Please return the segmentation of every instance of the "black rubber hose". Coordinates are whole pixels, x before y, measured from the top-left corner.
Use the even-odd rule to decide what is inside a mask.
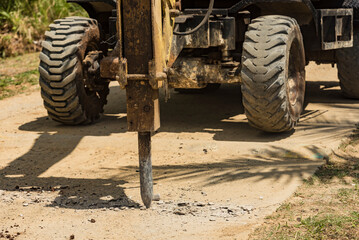
[[[173,34],[175,35],[179,35],[183,36],[192,34],[199,30],[209,19],[210,16],[213,10],[214,4],[214,0],[210,0],[210,4],[207,12],[205,16],[199,25],[194,28],[191,30],[184,32],[178,32],[174,31]]]

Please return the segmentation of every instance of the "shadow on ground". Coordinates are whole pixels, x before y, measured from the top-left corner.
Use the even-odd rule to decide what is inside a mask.
[[[74,179],[54,177],[40,177],[40,175],[69,155],[85,136],[108,136],[114,133],[126,133],[126,118],[118,115],[126,113],[124,93],[116,87],[112,87],[108,105],[106,109],[104,118],[99,123],[90,126],[68,127],[57,124],[46,117],[42,117],[18,127],[23,131],[38,132],[39,136],[30,150],[25,154],[15,159],[6,167],[0,170],[0,189],[12,191],[25,191],[60,190],[60,194],[51,206],[58,206],[78,209],[85,208],[98,208],[118,206],[140,206],[125,195],[122,185],[126,183],[128,179],[136,176],[137,166],[129,166],[118,170],[119,180],[109,179]],[[173,133],[186,132],[192,133],[199,132],[213,133],[214,141],[233,141],[266,142],[270,143],[290,137],[294,132],[279,134],[270,134],[259,131],[250,127],[245,119],[239,86],[225,86],[213,94],[187,95],[172,93],[172,99],[167,103],[162,103],[161,109],[162,125],[160,132],[169,132]],[[204,177],[208,186],[248,178],[255,178],[259,181],[266,179],[276,180],[284,176],[290,179],[299,176],[313,168],[313,164],[319,164],[314,161],[304,161],[305,157],[299,153],[283,149],[279,149],[287,152],[289,157],[282,157],[273,155],[279,150],[274,147],[272,157],[255,156],[251,158],[226,159],[217,163],[158,166],[154,166],[154,175],[156,181],[167,179],[193,179]],[[340,91],[331,89],[337,86],[337,83],[311,82],[308,87],[307,98],[309,102],[334,103],[358,103],[358,102],[341,98]],[[336,130],[341,127],[334,123],[333,125],[322,125],[320,131]],[[304,124],[301,128],[307,129],[318,128],[318,125]],[[307,111],[305,117],[315,117],[318,113]],[[312,148],[313,154],[319,154],[316,148]],[[48,148],[50,142],[54,147]],[[110,195],[112,199],[104,199]],[[252,170],[251,166],[259,170]],[[271,169],[266,172],[264,168]]]

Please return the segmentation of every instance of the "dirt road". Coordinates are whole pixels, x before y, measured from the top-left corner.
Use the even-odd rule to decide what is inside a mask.
[[[154,191],[160,195],[160,201],[156,201],[151,209],[143,210],[140,199],[137,166],[137,134],[126,132],[125,95],[117,86],[113,85],[104,117],[100,122],[92,126],[70,127],[60,125],[47,118],[38,92],[19,96],[0,101],[0,239],[6,236],[19,239],[245,239],[248,233],[292,194],[303,179],[311,175],[333,149],[338,147],[343,137],[351,133],[359,118],[359,101],[344,99],[340,94],[335,70],[328,66],[309,65],[307,73],[308,85],[307,98],[308,104],[296,132],[281,134],[266,134],[251,128],[244,117],[239,86],[224,86],[215,94],[193,95],[184,95],[173,93],[168,103],[161,102],[162,128],[153,137]]]

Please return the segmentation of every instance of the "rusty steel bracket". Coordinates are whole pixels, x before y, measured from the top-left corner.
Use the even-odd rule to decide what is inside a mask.
[[[159,100],[159,91],[152,88],[147,80],[143,79],[144,80],[134,80],[128,81],[128,85],[126,86],[127,104],[127,113],[128,131],[149,132],[153,132],[159,129],[160,125]]]
[[[167,66],[168,68],[172,67],[172,66],[184,48],[186,44],[186,40],[184,36],[180,36],[176,35],[173,38],[171,48],[171,49],[168,62],[167,61]],[[176,26],[175,27],[175,31],[179,31],[179,25],[178,25]]]
[[[153,89],[158,89],[162,87],[163,87],[164,83],[167,79],[167,75],[165,72],[161,71],[158,72],[156,69],[155,60],[154,62],[153,60],[149,62],[149,74],[148,78],[149,82]]]
[[[111,80],[116,79],[116,76],[119,68],[120,62],[118,57],[113,56],[109,56],[102,59],[102,60],[100,63],[100,68],[101,76],[102,78],[111,79]]]
[[[353,36],[354,16],[353,9],[319,9],[319,15],[320,27],[321,27],[320,31],[322,50],[327,50],[343,48],[348,48],[353,46]]]
[[[99,91],[103,90],[104,86],[102,84],[98,84],[100,79],[101,80],[105,80],[100,78],[100,65],[99,63],[103,55],[104,54],[100,51],[92,51],[86,54],[86,56],[82,63],[83,70],[84,74],[84,76],[83,80],[85,85],[89,90],[94,91]]]
[[[120,61],[118,70],[118,74],[116,76],[116,80],[117,80],[119,84],[122,89],[125,89],[128,83],[127,78],[128,80],[128,76],[127,71],[128,73],[127,66],[127,59],[123,58]]]
[[[127,64],[127,59],[123,58],[120,59],[119,57],[110,56],[105,58],[101,61],[100,66],[101,78],[109,79],[118,81],[119,84],[122,89],[125,89],[128,81]]]

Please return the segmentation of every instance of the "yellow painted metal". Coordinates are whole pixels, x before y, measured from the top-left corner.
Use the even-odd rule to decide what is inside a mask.
[[[171,18],[170,14],[170,10],[175,8],[175,0],[151,0],[152,14],[152,37],[154,56],[152,63],[150,63],[150,74],[155,81],[159,82],[157,87],[161,87],[161,79],[165,78],[164,70],[167,64],[169,58],[172,40],[173,36],[174,18]]]
[[[153,59],[149,63],[149,71],[150,83],[153,88],[157,88],[162,87],[163,81],[166,77],[165,70],[170,54],[173,35],[174,23],[175,21],[173,17],[171,17],[170,11],[175,9],[176,0],[151,0],[151,11],[152,37]],[[122,18],[121,13],[122,5],[122,1],[118,0],[117,3],[117,32],[119,41],[116,47],[116,54],[121,60],[123,56],[123,48],[122,44],[123,34],[121,26],[122,26]],[[139,28],[138,31],[142,31]]]
[[[172,42],[174,25],[175,21],[173,17],[172,19],[170,15],[170,9],[174,10],[175,8],[175,0],[162,0],[162,8],[163,28],[163,43],[165,55],[166,63],[168,60],[170,55],[170,51]]]
[[[118,41],[119,55],[118,57],[121,59],[123,57],[122,46],[122,26],[121,9],[121,0],[118,0],[117,3],[117,20],[116,25]]]

